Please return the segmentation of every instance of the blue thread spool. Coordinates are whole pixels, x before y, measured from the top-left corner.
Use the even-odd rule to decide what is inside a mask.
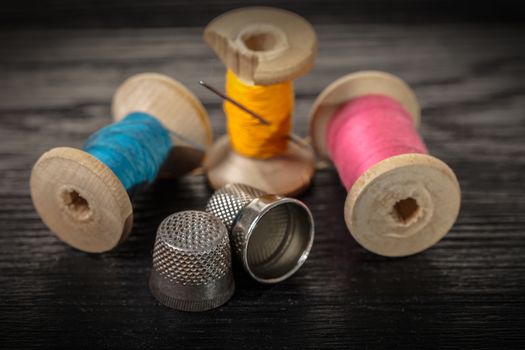
[[[141,184],[151,182],[162,172],[173,173],[174,166],[179,174],[199,165],[205,150],[211,144],[211,130],[206,111],[197,98],[181,84],[163,75],[149,73],[134,76],[125,81],[117,90],[113,99],[113,114],[116,122],[94,133],[86,142],[83,150],[66,147],[55,148],[43,154],[36,163],[31,174],[30,185],[34,206],[44,222],[61,240],[80,250],[88,252],[102,252],[110,250],[126,239],[132,227],[133,213],[129,192]]]
[[[145,182],[152,182],[157,175],[170,150],[172,145],[169,133],[156,118],[142,112],[134,112],[129,115],[119,122],[105,127],[89,137],[84,146],[84,150],[109,167],[119,179],[124,187],[128,192],[134,187]]]

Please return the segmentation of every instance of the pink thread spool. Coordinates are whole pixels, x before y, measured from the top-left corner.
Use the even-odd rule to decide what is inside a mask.
[[[419,105],[413,92],[402,80],[386,72],[364,71],[345,76],[330,84],[319,96],[314,104],[310,118],[310,133],[315,150],[321,158],[333,161],[348,192],[344,210],[345,220],[352,235],[363,247],[375,253],[386,256],[404,256],[417,253],[434,245],[450,230],[458,215],[461,195],[459,185],[454,172],[442,161],[429,155],[416,130],[420,119]]]

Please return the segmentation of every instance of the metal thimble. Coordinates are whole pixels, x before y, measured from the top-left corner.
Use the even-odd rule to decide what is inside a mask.
[[[223,223],[217,218],[209,213],[198,211],[183,211],[169,216],[161,223],[158,229],[153,254],[153,266],[150,278],[150,289],[153,295],[164,305],[183,311],[202,311],[218,307],[229,300],[235,290],[231,266],[231,251],[227,231]]]
[[[301,202],[295,199],[266,194],[262,191],[246,185],[238,184],[228,184],[215,192],[208,202],[206,210],[221,219],[229,231],[233,249],[241,261],[245,269],[255,280],[265,283],[274,283],[282,281],[294,274],[305,262],[312,246],[314,237],[314,225],[313,218],[308,208]]]

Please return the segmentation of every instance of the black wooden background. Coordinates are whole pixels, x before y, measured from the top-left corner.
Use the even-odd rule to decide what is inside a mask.
[[[435,247],[414,257],[387,259],[365,251],[349,236],[342,215],[345,192],[332,168],[317,172],[312,188],[299,198],[310,206],[317,224],[315,243],[309,260],[291,280],[267,287],[253,282],[236,266],[237,291],[231,301],[219,309],[204,313],[182,313],[163,307],[150,295],[147,285],[155,230],[162,219],[174,211],[203,208],[211,192],[203,176],[189,176],[176,181],[157,182],[134,199],[136,219],[131,239],[110,254],[92,255],[73,250],[56,239],[41,222],[32,206],[28,186],[31,167],[42,152],[58,145],[80,147],[89,134],[110,122],[110,99],[115,88],[130,74],[153,70],[175,77],[195,92],[207,107],[217,136],[225,131],[220,101],[196,84],[202,78],[217,86],[222,85],[224,69],[201,39],[202,25],[225,10],[255,2],[171,1],[71,1],[46,0],[8,2],[0,9],[0,182],[0,348],[52,347],[69,349],[82,347],[171,348],[202,347],[253,348],[378,348],[523,348],[525,342],[525,39],[524,12],[517,1],[480,2],[387,0],[267,2],[297,11],[314,23],[321,43],[317,64],[311,73],[296,82],[297,97],[295,130],[305,136],[309,107],[322,88],[343,74],[364,69],[382,69],[401,76],[413,86],[423,108],[422,134],[432,153],[452,166],[461,182],[463,197],[461,213],[451,232]]]

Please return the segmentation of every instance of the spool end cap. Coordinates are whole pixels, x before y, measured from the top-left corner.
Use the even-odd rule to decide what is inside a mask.
[[[131,230],[133,218],[131,202],[126,190],[113,172],[104,164],[86,152],[73,148],[61,147],[52,149],[41,156],[34,166],[31,174],[30,183],[31,194],[34,206],[44,222],[60,239],[73,247],[82,251],[93,253],[99,253],[111,250],[126,238]]]

